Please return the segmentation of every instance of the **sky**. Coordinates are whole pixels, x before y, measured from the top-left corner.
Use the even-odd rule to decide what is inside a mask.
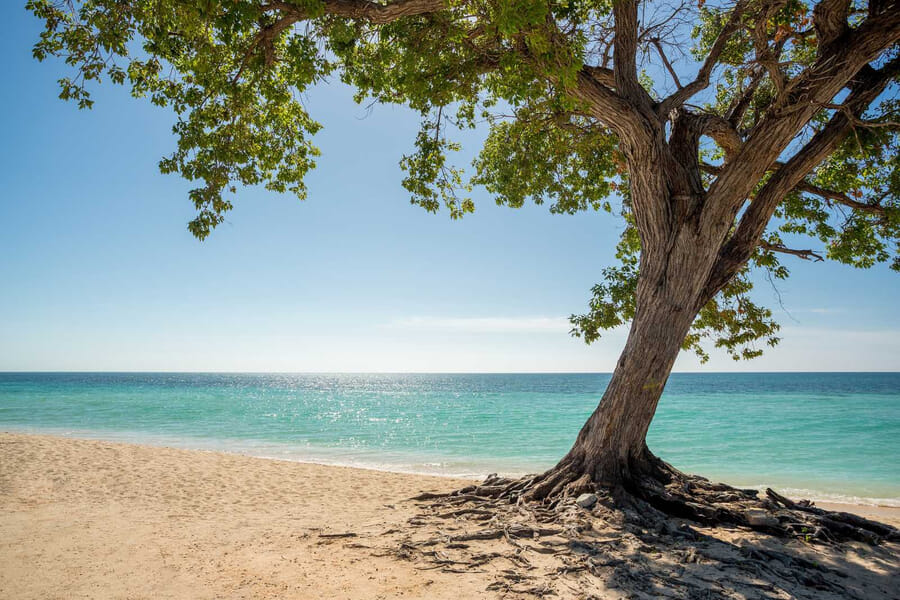
[[[102,87],[95,92],[95,110],[83,111],[58,99],[57,79],[67,72],[57,61],[38,63],[30,57],[40,24],[16,2],[4,2],[0,12],[5,31],[0,40],[0,125],[0,371],[27,371],[520,372],[610,372],[624,343],[626,330],[615,330],[590,347],[569,335],[568,315],[585,311],[590,291],[612,259],[622,222],[607,214],[551,215],[545,207],[499,208],[484,190],[475,190],[476,212],[459,221],[412,206],[401,184],[400,157],[410,151],[419,124],[415,114],[401,107],[379,106],[370,111],[352,102],[352,90],[336,81],[317,87],[306,96],[307,110],[325,126],[315,139],[323,154],[308,177],[308,200],[252,188],[241,190],[227,221],[201,244],[185,228],[194,213],[186,194],[191,184],[158,171],[157,162],[174,148],[171,113],[131,98],[124,87]],[[679,357],[675,371],[900,371],[900,326],[896,314],[900,277],[883,266],[863,271],[836,264],[811,264],[785,257],[794,275],[775,290],[763,280],[754,297],[772,307],[782,326],[782,343],[755,361],[736,362],[716,351],[705,366],[688,352]],[[460,159],[470,161],[482,132],[473,133]]]

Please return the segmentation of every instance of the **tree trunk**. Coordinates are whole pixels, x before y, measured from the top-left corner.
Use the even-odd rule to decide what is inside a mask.
[[[635,225],[641,237],[641,253],[635,297],[635,311],[627,341],[607,388],[597,408],[582,428],[572,448],[557,466],[541,476],[529,495],[534,499],[599,486],[618,488],[639,487],[639,481],[650,475],[663,475],[665,465],[651,454],[646,445],[645,438],[667,380],[685,338],[697,314],[709,299],[708,282],[722,244],[733,222],[733,216],[721,214],[707,203],[697,160],[702,121],[683,111],[674,117],[670,141],[666,141],[664,131],[648,120],[646,135],[647,144],[626,144],[624,150],[629,166],[631,199]]]
[[[650,468],[652,457],[646,447],[645,438],[667,380],[685,337],[696,314],[692,309],[678,311],[658,297],[645,300],[638,308],[625,346],[606,390],[598,406],[582,428],[571,450],[564,460],[580,465],[581,473],[589,475],[594,483],[612,486],[629,483],[634,475],[645,472]]]
[[[626,344],[599,405],[581,429],[572,448],[556,467],[546,473],[531,495],[534,499],[552,496],[567,490],[573,492],[597,486],[629,488],[644,476],[658,474],[661,463],[646,447],[645,438],[667,380],[686,336],[700,309],[708,299],[703,296],[704,285],[716,256],[717,246],[701,239],[693,226],[686,224],[670,237],[664,249],[646,249],[642,254],[636,297],[636,309]]]

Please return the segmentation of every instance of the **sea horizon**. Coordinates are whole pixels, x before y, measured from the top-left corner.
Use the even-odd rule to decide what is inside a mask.
[[[15,374],[181,374],[285,375],[453,375],[612,375],[613,371],[430,371],[377,371],[265,371],[243,370],[0,370],[0,375]],[[712,370],[683,371],[673,370],[671,375],[735,374],[896,374],[900,374],[900,370],[849,370],[845,371],[829,370],[766,370],[756,371],[748,370],[732,371],[711,369]]]
[[[0,430],[227,452],[266,458],[460,478],[479,478],[491,473],[519,475],[546,470],[567,451],[584,420],[597,405],[610,374],[604,373],[397,373],[81,372],[0,372]],[[900,372],[787,372],[683,373],[672,374],[647,440],[652,450],[681,470],[741,487],[772,488],[792,496],[824,501],[900,507],[900,470],[895,466],[896,440],[900,434]]]

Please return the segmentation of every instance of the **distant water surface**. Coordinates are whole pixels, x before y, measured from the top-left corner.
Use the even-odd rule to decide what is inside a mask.
[[[0,373],[0,430],[45,433],[243,453],[257,456],[443,475],[480,476],[492,472],[519,474],[547,469],[568,450],[582,423],[595,407],[610,376],[605,374],[336,374]],[[740,486],[776,488],[793,495],[818,499],[900,506],[900,373],[748,373],[740,374],[672,374],[649,434],[649,446],[659,455],[681,469]]]

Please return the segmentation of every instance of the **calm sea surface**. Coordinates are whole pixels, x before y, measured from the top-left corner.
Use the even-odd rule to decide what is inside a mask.
[[[548,468],[567,451],[582,424],[597,403],[608,380],[607,374],[137,374],[103,373],[0,373],[0,430],[47,433],[203,449],[223,450],[267,457],[446,475],[522,474]],[[651,449],[678,468],[741,486],[771,486],[792,494],[824,500],[855,501],[900,506],[900,373],[757,373],[749,374],[672,374],[648,438]]]

